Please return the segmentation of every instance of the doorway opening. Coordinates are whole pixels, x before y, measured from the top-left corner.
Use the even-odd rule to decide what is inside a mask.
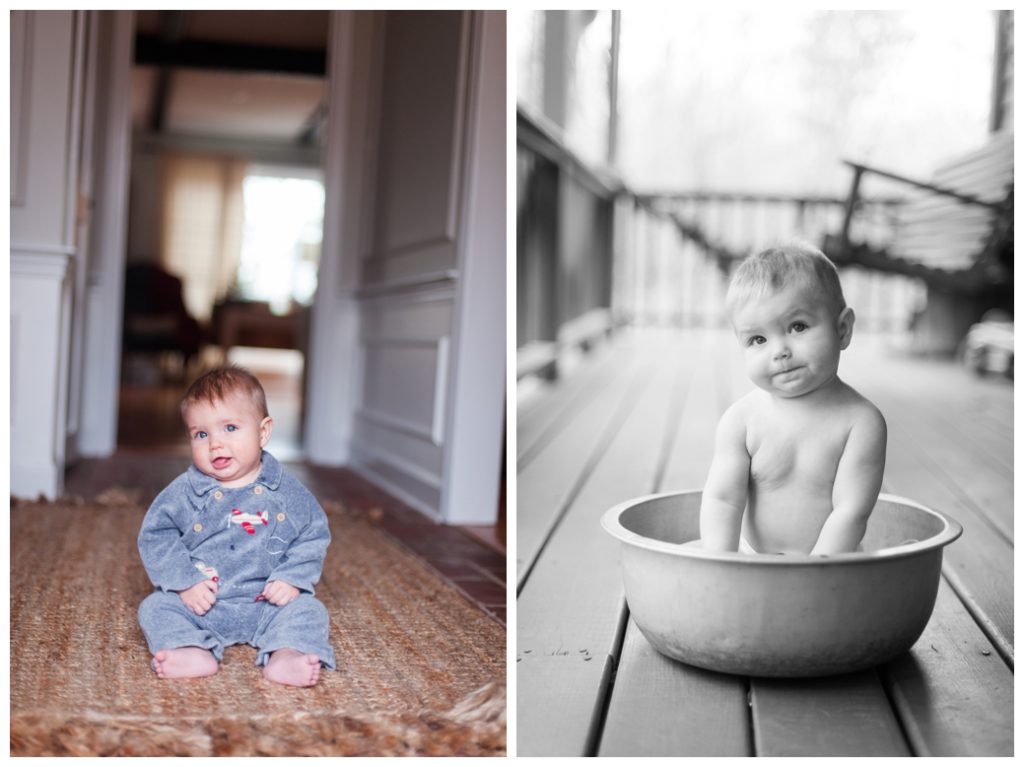
[[[326,121],[325,71],[328,12],[139,11],[136,15],[132,102],[133,122],[118,434],[118,448],[188,454],[177,406],[186,386],[204,370],[227,362],[248,367],[263,382],[275,426],[269,447],[282,460],[300,459],[310,310],[316,288],[323,227],[324,191],[319,149]]]

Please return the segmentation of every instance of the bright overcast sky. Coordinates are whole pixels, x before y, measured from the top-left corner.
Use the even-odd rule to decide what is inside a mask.
[[[709,9],[679,5],[652,12],[641,9],[622,13],[620,80],[621,165],[626,178],[637,188],[704,188],[818,192],[841,191],[849,178],[841,159],[866,161],[908,175],[924,176],[949,157],[975,148],[985,141],[991,93],[994,29],[992,10],[887,11],[873,18],[840,11],[824,21],[820,11]]]

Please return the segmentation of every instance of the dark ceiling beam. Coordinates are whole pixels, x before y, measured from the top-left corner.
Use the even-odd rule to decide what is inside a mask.
[[[305,122],[298,138],[298,143],[303,146],[314,146],[317,142],[318,135],[327,119],[327,108],[326,103],[321,102],[314,109]]]
[[[316,76],[324,76],[326,72],[326,50],[320,50],[193,40],[167,41],[156,35],[138,34],[135,41],[135,64],[142,65],[217,70],[294,74]]]
[[[170,67],[161,66],[156,73],[149,123],[151,130],[157,133],[163,130],[166,120],[166,116],[173,73]],[[160,11],[160,34],[158,39],[165,45],[174,45],[183,35],[185,11]]]

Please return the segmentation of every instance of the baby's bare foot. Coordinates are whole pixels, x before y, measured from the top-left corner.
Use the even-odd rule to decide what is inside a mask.
[[[191,646],[158,651],[154,657],[151,665],[159,678],[188,678],[210,676],[215,674],[218,669],[218,662],[210,651],[203,648]]]
[[[319,657],[314,654],[304,654],[292,649],[284,648],[271,653],[270,657],[263,671],[264,676],[267,680],[281,684],[303,687],[315,685],[319,679],[321,666]]]

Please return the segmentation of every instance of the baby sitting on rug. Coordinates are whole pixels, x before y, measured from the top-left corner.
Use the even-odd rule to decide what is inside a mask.
[[[733,404],[723,415],[718,426],[712,463],[703,494],[700,515],[701,546],[709,550],[824,555],[858,550],[881,486],[886,452],[886,423],[877,408],[838,377],[839,356],[852,340],[854,313],[845,303],[836,268],[824,254],[809,246],[790,245],[763,251],[743,261],[734,274],[726,296],[727,309],[744,355],[748,375],[757,388]]]
[[[256,647],[266,680],[301,687],[316,685],[322,665],[334,670],[334,653],[328,639],[328,612],[314,594],[330,539],[327,517],[315,498],[264,449],[273,429],[262,386],[252,373],[233,365],[209,371],[192,383],[180,407],[191,445],[193,464],[157,496],[144,518],[138,540],[142,562],[156,590],[139,606],[139,621],[153,657],[152,666],[159,678],[201,677],[216,674],[226,646],[245,643]]]

